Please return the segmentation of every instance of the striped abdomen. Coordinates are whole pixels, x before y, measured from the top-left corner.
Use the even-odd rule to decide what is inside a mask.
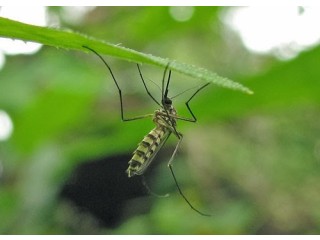
[[[134,151],[133,156],[129,162],[129,166],[127,170],[126,171],[128,175],[128,177],[131,177],[135,175],[140,175],[144,173],[144,172],[152,161],[157,153],[169,136],[171,132],[166,128],[161,126],[157,126],[152,130],[143,138],[142,142],[139,143],[138,148]]]

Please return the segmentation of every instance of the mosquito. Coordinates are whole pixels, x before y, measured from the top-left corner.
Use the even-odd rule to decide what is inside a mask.
[[[143,175],[156,156],[158,152],[162,147],[170,136],[172,134],[177,137],[178,141],[171,157],[169,160],[167,165],[171,173],[177,188],[180,194],[189,206],[195,211],[201,215],[206,216],[211,216],[208,214],[202,213],[192,205],[182,191],[179,185],[173,170],[172,163],[183,138],[183,134],[177,131],[177,120],[180,120],[190,122],[197,122],[197,118],[192,111],[189,105],[190,101],[202,90],[211,83],[206,83],[198,88],[185,103],[188,110],[191,115],[191,118],[183,117],[179,116],[172,104],[172,98],[168,97],[171,75],[171,71],[169,67],[170,63],[167,64],[165,68],[162,80],[161,93],[161,102],[155,99],[149,91],[142,74],[139,64],[137,64],[138,71],[146,92],[150,97],[160,108],[156,110],[153,114],[147,114],[130,118],[125,118],[124,115],[122,93],[117,81],[116,80],[110,66],[106,62],[103,57],[94,50],[86,46],[82,46],[91,51],[100,58],[107,68],[118,90],[120,99],[121,115],[122,121],[131,121],[145,118],[152,117],[153,121],[156,126],[148,133],[138,145],[137,149],[133,153],[133,157],[128,161],[129,166],[126,172],[129,178],[138,175]],[[166,78],[168,70],[170,72]]]

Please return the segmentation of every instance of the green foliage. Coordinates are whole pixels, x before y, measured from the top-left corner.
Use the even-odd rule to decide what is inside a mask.
[[[257,56],[246,51],[236,39],[229,45],[219,30],[226,27],[220,23],[219,17],[224,8],[196,7],[192,18],[186,22],[177,22],[170,16],[168,7],[148,7],[142,8],[120,7],[98,7],[80,25],[73,25],[64,20],[59,8],[49,8],[63,22],[62,29],[67,28],[116,43],[121,42],[126,46],[190,63],[186,66],[177,62],[172,78],[171,96],[197,85],[195,77],[206,72],[190,66],[194,63],[239,81],[255,91],[254,96],[223,88],[217,88],[212,84],[193,100],[190,105],[198,119],[197,124],[178,122],[178,129],[186,136],[174,162],[174,168],[181,187],[191,202],[202,211],[212,214],[210,218],[199,216],[188,207],[178,193],[166,165],[168,157],[160,157],[161,164],[155,168],[149,185],[155,192],[170,193],[169,198],[140,197],[126,202],[118,225],[113,228],[101,228],[92,214],[77,209],[69,202],[60,200],[59,194],[67,179],[73,178],[72,172],[82,163],[106,156],[115,158],[120,154],[131,153],[142,138],[154,125],[150,119],[125,123],[121,122],[118,93],[105,67],[94,55],[84,54],[83,43],[88,44],[100,53],[119,58],[107,58],[123,91],[126,117],[153,112],[156,106],[145,93],[134,64],[124,60],[151,64],[142,66],[144,76],[159,85],[164,70],[151,65],[165,66],[165,60],[104,42],[68,31],[24,25],[5,19],[0,19],[0,35],[41,42],[57,48],[45,46],[36,54],[28,56],[7,56],[5,66],[0,73],[0,109],[7,111],[14,123],[14,132],[9,140],[0,143],[0,208],[0,233],[7,234],[210,234],[320,234],[319,189],[320,130],[319,125],[320,70],[318,63],[320,48],[316,47],[301,54],[295,59],[282,62],[271,57]],[[184,103],[192,91],[173,99],[180,115],[189,116]],[[210,74],[199,80],[216,81],[223,86],[223,78]],[[151,92],[158,97],[159,91],[156,85],[147,80]],[[176,141],[172,137],[167,143],[169,155]],[[127,188],[116,181],[108,183],[121,189]],[[229,87],[234,86],[240,90],[233,82],[227,81]],[[85,184],[83,188],[93,187]]]
[[[224,77],[221,77],[205,69],[196,67],[192,65],[182,63],[175,61],[154,56],[150,54],[146,54],[127,48],[108,43],[101,40],[97,40],[93,38],[77,33],[71,31],[61,30],[45,27],[40,27],[22,23],[8,19],[0,18],[0,36],[10,38],[41,43],[50,46],[54,46],[58,48],[87,51],[89,51],[82,46],[86,46],[94,49],[101,54],[106,54],[127,60],[139,63],[148,63],[164,67],[169,63],[172,70],[200,79],[225,87],[245,92],[252,95],[252,91],[238,83],[232,81]]]

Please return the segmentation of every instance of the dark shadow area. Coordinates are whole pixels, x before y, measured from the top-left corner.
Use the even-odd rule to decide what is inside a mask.
[[[107,157],[86,162],[77,167],[74,171],[72,175],[62,188],[61,197],[70,201],[76,205],[79,210],[88,212],[95,216],[98,219],[101,226],[108,227],[116,227],[121,221],[124,216],[123,215],[124,205],[128,200],[148,195],[147,192],[141,181],[141,177],[128,178],[125,170],[127,167],[131,154],[115,156]],[[149,207],[147,205],[145,209],[140,209],[140,211],[148,211]]]

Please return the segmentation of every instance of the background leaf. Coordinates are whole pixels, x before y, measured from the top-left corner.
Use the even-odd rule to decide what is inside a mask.
[[[106,54],[135,62],[152,64],[164,67],[170,62],[170,68],[181,73],[210,82],[212,82],[223,87],[230,88],[252,94],[251,90],[226,78],[218,76],[217,74],[210,72],[202,68],[198,68],[192,65],[185,64],[167,59],[165,59],[148,54],[141,53],[128,48],[108,43],[101,40],[97,40],[91,37],[69,31],[29,25],[8,19],[0,18],[0,36],[16,39],[41,43],[46,45],[69,49],[84,50],[84,46],[90,47],[101,54]]]

